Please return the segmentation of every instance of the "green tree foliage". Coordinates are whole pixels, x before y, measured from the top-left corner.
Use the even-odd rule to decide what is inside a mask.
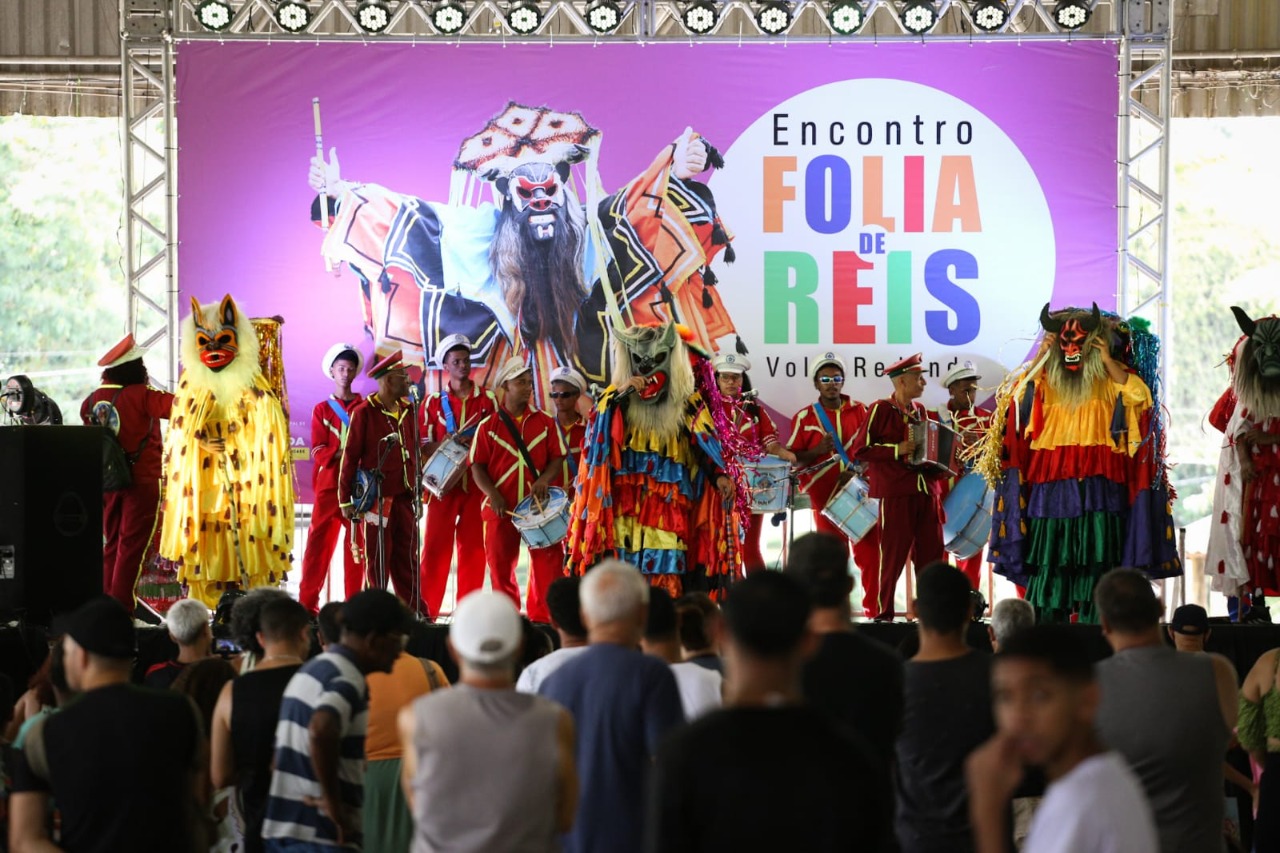
[[[115,119],[0,116],[0,318],[0,379],[21,372],[59,403],[68,422],[77,422],[80,401],[98,384],[97,358],[123,334],[126,318],[126,295],[118,236],[123,208],[119,124]]]

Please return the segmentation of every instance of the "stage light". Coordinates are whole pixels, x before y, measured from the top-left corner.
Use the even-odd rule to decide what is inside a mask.
[[[618,3],[613,0],[600,0],[587,9],[587,23],[592,30],[599,34],[611,33],[620,25],[622,17],[622,10]]]
[[[356,9],[356,20],[361,29],[368,34],[377,34],[386,30],[390,24],[391,12],[389,6],[379,0],[366,0],[358,5]]]
[[[461,3],[450,1],[436,5],[431,14],[431,22],[435,29],[443,35],[453,35],[462,31],[467,21],[467,14],[465,8]]]
[[[1009,10],[1005,0],[977,0],[972,5],[971,14],[975,27],[985,32],[995,32],[1004,27],[1009,18]]]
[[[909,32],[916,35],[923,35],[932,29],[938,21],[938,12],[934,0],[909,0],[902,6],[902,20],[904,28]]]
[[[285,31],[291,33],[303,32],[311,22],[312,15],[308,6],[297,0],[285,0],[277,6],[275,16],[276,23]]]
[[[865,10],[857,0],[842,0],[831,6],[828,15],[828,20],[834,32],[843,35],[851,35],[860,30],[865,21]]]
[[[542,24],[542,12],[536,3],[525,0],[509,8],[506,18],[507,23],[511,30],[522,35],[533,34]]]
[[[684,8],[681,16],[683,25],[690,34],[703,35],[710,33],[715,27],[718,19],[718,9],[716,3],[711,0],[697,0]]]
[[[195,6],[194,12],[201,25],[211,31],[224,31],[230,26],[232,19],[232,7],[224,0],[203,0]]]
[[[784,33],[789,27],[792,21],[790,4],[784,0],[770,0],[757,9],[755,17],[757,25],[762,32],[771,35],[778,35]]]
[[[1060,28],[1067,30],[1076,30],[1084,26],[1090,19],[1092,12],[1091,4],[1085,0],[1060,0],[1054,12],[1054,20]]]
[[[63,423],[61,411],[57,404],[46,394],[34,386],[28,376],[19,374],[8,378],[0,395],[4,403],[3,409],[12,423],[26,425],[59,425]]]

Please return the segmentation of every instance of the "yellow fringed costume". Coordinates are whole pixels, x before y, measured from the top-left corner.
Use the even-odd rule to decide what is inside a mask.
[[[193,314],[184,321],[182,335],[182,370],[164,449],[166,486],[160,555],[179,564],[179,579],[189,587],[189,595],[214,607],[224,590],[236,585],[246,589],[280,583],[290,566],[295,498],[289,458],[289,426],[283,408],[258,364],[259,344],[252,325],[228,294],[220,303],[201,306],[192,299]]]

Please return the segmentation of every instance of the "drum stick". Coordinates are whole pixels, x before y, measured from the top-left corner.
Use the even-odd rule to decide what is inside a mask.
[[[321,226],[327,238],[330,226],[329,199],[327,181],[327,169],[325,163],[322,133],[320,102],[319,97],[313,97],[313,114],[316,155],[321,163],[322,173],[325,177],[325,182],[320,191],[320,202]],[[333,267],[327,254],[324,254],[325,267],[327,272],[332,272]]]

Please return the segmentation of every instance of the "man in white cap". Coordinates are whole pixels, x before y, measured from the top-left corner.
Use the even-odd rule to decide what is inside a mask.
[[[974,405],[979,383],[981,378],[973,361],[964,361],[946,374],[942,380],[950,395],[948,402],[937,410],[938,420],[948,425],[958,433],[964,445],[969,446],[979,441],[988,428],[993,412],[988,409]],[[968,558],[955,560],[956,566],[963,571],[975,590],[979,587],[984,554],[980,552]],[[942,496],[944,500],[957,481],[957,477],[943,480]]]
[[[485,564],[483,524],[481,507],[484,495],[465,471],[458,483],[440,497],[430,496],[426,509],[426,529],[420,565],[423,595],[431,614],[439,614],[443,604],[450,568],[457,554],[457,601],[483,586]],[[462,334],[451,334],[442,339],[434,355],[435,362],[447,376],[445,388],[431,395],[422,411],[421,437],[424,443],[422,458],[429,461],[445,440],[451,440],[469,446],[480,421],[494,412],[497,404],[493,394],[472,380],[471,340]]]
[[[336,342],[323,356],[321,370],[334,382],[334,393],[314,407],[311,422],[313,510],[302,564],[298,601],[313,614],[318,612],[320,591],[327,578],[334,550],[345,520],[339,506],[337,491],[342,448],[350,425],[350,415],[362,398],[351,389],[363,366],[363,356],[354,345]],[[350,542],[344,552],[344,598],[349,598],[362,588],[363,573],[352,550],[354,543]]]
[[[150,386],[143,358],[147,348],[136,345],[133,334],[128,334],[97,362],[103,369],[100,386],[81,405],[81,419],[85,425],[100,425],[112,430],[131,464],[131,486],[103,494],[103,591],[117,600],[132,614],[135,607],[134,590],[155,529],[159,510],[162,447],[159,420],[169,418],[174,395]]]
[[[402,781],[415,823],[414,851],[447,849],[461,853],[486,853],[493,850],[560,851],[559,835],[571,828],[577,804],[578,780],[575,763],[575,725],[568,711],[551,700],[514,690],[516,663],[520,653],[522,632],[519,616],[508,598],[497,592],[475,592],[462,600],[454,612],[447,643],[461,675],[455,689],[429,693],[399,711],[398,724],[403,750]]]
[[[557,426],[566,451],[562,483],[568,492],[572,492],[580,461],[586,433],[586,421],[582,415],[579,404],[586,389],[586,380],[576,369],[562,365],[550,374],[550,396],[555,413]]]
[[[779,442],[776,427],[767,412],[752,398],[743,400],[744,390],[751,390],[747,374],[751,367],[748,357],[734,352],[722,352],[715,357],[713,362],[718,388],[725,402],[734,426],[752,443],[771,455],[793,463],[797,456]],[[753,513],[749,518],[743,548],[744,571],[748,574],[764,570],[766,566],[760,543],[764,515]]]
[[[789,444],[804,472],[799,477],[799,486],[811,502],[816,530],[849,541],[848,536],[822,513],[834,494],[856,474],[853,462],[854,441],[867,417],[866,406],[842,393],[845,377],[845,362],[835,353],[827,350],[812,362],[810,373],[819,400],[793,415]],[[878,611],[879,528],[878,524],[856,542],[850,542],[853,558],[861,576],[864,616],[874,616]]]
[[[534,385],[531,366],[514,356],[504,363],[494,378],[495,390],[502,395],[499,409],[479,425],[470,451],[471,472],[475,483],[486,496],[483,508],[484,545],[492,588],[508,595],[519,606],[520,596],[515,574],[521,539],[510,518],[513,511],[527,497],[532,496],[535,503],[545,502],[550,485],[560,473],[566,452],[554,419],[530,405]],[[546,604],[546,591],[551,582],[564,575],[564,554],[561,542],[547,547],[530,549],[530,569],[525,612],[533,621],[548,622],[550,617]]]

